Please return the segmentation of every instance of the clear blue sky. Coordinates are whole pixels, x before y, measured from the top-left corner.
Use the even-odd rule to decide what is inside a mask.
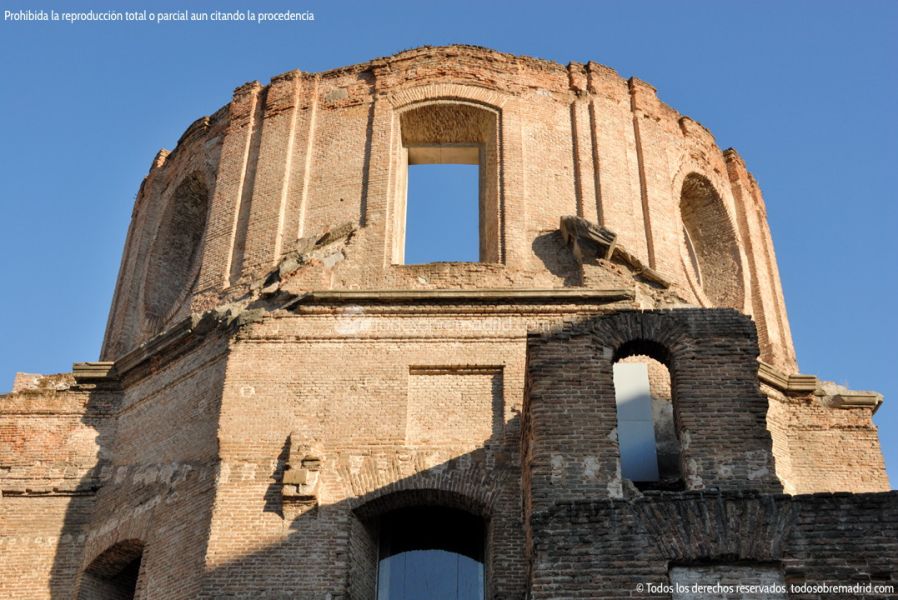
[[[275,8],[314,11],[316,21],[263,26],[255,24],[65,24],[0,22],[0,166],[0,266],[2,330],[0,341],[0,389],[9,389],[14,371],[56,372],[69,370],[72,362],[97,358],[134,196],[158,148],[172,148],[187,124],[227,103],[235,86],[296,68],[317,72],[425,44],[471,43],[562,62],[594,60],[654,84],[663,100],[711,129],[721,147],[736,146],[763,187],[801,369],[858,389],[876,389],[887,396],[877,418],[893,484],[898,484],[898,310],[898,209],[894,180],[898,163],[898,1],[824,2],[467,2],[218,1],[201,2],[146,0],[142,2],[56,2],[56,9],[196,9]],[[5,1],[0,9],[53,8],[55,3]]]

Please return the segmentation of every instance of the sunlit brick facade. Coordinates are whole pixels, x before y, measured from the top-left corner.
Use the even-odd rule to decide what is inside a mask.
[[[856,583],[898,586],[898,497],[890,490],[872,416],[883,399],[876,393],[851,391],[799,373],[761,192],[737,152],[718,148],[708,130],[660,101],[650,85],[595,63],[560,64],[465,46],[422,48],[323,73],[292,72],[237,88],[230,104],[191,125],[171,152],[159,151],[136,199],[100,361],[76,364],[71,375],[19,375],[13,392],[0,398],[0,598],[166,599],[221,598],[374,599],[385,594],[379,569],[390,513],[427,507],[462,511],[483,523],[481,597],[502,599],[671,597],[638,585],[685,582]],[[404,264],[409,165],[432,162],[478,164],[480,262]],[[630,481],[620,459],[625,437],[613,364],[645,363],[659,465],[657,481]]]

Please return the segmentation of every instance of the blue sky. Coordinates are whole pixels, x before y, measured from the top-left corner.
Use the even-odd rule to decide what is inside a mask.
[[[877,389],[887,398],[876,417],[893,484],[898,484],[898,348],[893,340],[898,332],[898,208],[893,181],[898,155],[898,2],[864,0],[853,2],[467,2],[218,1],[209,2],[3,2],[0,10],[33,9],[234,9],[238,8],[312,10],[315,22],[278,24],[0,23],[0,166],[0,270],[2,330],[0,337],[0,389],[9,389],[15,371],[54,372],[69,370],[72,362],[97,358],[134,196],[158,148],[171,148],[189,123],[227,103],[235,86],[293,69],[318,71],[358,62],[424,44],[471,43],[562,62],[595,60],[654,84],[663,100],[711,129],[721,147],[736,146],[764,191],[801,370],[859,389]]]

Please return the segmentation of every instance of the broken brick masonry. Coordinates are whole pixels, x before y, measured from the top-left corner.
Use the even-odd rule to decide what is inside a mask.
[[[172,152],[161,150],[139,189],[99,362],[76,363],[72,374],[17,376],[13,392],[0,398],[0,598],[374,598],[380,517],[400,507],[440,506],[463,510],[483,519],[486,598],[659,597],[637,591],[637,584],[703,580],[898,584],[898,501],[889,488],[872,416],[883,399],[877,393],[848,390],[798,371],[761,192],[736,151],[719,149],[707,129],[661,102],[650,85],[595,63],[563,65],[466,46],[417,49],[324,73],[290,72],[236,89],[231,103],[190,126]],[[480,263],[404,264],[406,173],[413,162],[448,160],[473,147],[480,170]],[[651,360],[652,394],[672,411],[675,481],[654,487],[629,481],[621,470],[612,365],[619,360]]]

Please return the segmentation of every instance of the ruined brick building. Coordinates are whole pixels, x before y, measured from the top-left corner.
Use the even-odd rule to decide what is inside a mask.
[[[173,150],[158,153],[136,199],[100,361],[75,364],[73,374],[18,375],[13,392],[0,399],[0,597],[37,599],[350,598],[557,598],[672,597],[639,585],[724,583],[898,585],[898,496],[890,490],[872,416],[882,399],[876,393],[851,391],[798,371],[761,191],[735,150],[720,150],[708,130],[661,102],[650,85],[595,63],[563,65],[471,47],[422,48],[324,73],[291,72],[237,89],[230,104],[191,125]],[[407,177],[417,164],[462,163],[479,166],[479,262],[404,264],[407,204]]]

